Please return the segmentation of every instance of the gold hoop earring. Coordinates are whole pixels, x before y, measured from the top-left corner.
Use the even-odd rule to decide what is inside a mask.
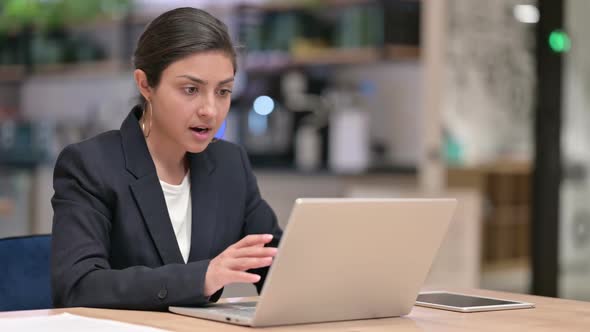
[[[146,101],[144,105],[144,114],[142,118],[142,124],[141,122],[142,131],[146,139],[147,138],[148,138],[151,132],[153,113],[153,109],[151,103],[152,102]],[[149,104],[149,109],[150,117],[148,129],[147,133],[146,134],[145,123],[148,111],[148,106]]]

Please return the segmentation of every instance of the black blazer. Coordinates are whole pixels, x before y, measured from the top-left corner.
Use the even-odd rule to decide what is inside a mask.
[[[154,165],[138,122],[142,110],[134,108],[118,130],[110,131],[85,141],[67,146],[58,157],[54,173],[54,194],[52,201],[54,212],[52,239],[51,269],[53,302],[56,307],[82,306],[155,310],[166,310],[169,305],[199,305],[218,298],[221,292],[217,292],[210,300],[203,295],[204,279],[210,260],[229,246],[248,234],[271,233],[275,236],[271,245],[276,247],[282,233],[272,209],[261,197],[245,151],[239,146],[223,141],[212,142],[203,153],[195,154],[189,153],[192,208],[192,237],[188,263],[184,263],[172,227],[164,197]],[[254,271],[263,277],[256,286],[260,292],[267,268]]]

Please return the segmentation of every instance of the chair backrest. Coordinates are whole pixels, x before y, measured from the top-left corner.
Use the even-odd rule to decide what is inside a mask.
[[[0,239],[0,282],[0,311],[39,309],[52,308],[50,277],[50,253],[51,235],[36,235],[32,236],[15,237]]]

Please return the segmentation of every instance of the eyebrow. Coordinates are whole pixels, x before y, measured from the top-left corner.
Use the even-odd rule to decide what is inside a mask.
[[[199,78],[189,75],[180,75],[176,77],[186,78],[190,80],[199,84],[206,85],[208,84],[208,82]],[[234,81],[234,77],[232,77],[227,79],[226,79],[219,82],[218,85],[223,85]]]

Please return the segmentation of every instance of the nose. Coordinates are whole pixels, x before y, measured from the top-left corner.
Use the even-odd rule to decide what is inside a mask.
[[[198,109],[197,113],[199,117],[206,118],[211,118],[215,117],[216,112],[215,101],[215,96],[213,95],[208,95],[210,94],[206,95]]]

